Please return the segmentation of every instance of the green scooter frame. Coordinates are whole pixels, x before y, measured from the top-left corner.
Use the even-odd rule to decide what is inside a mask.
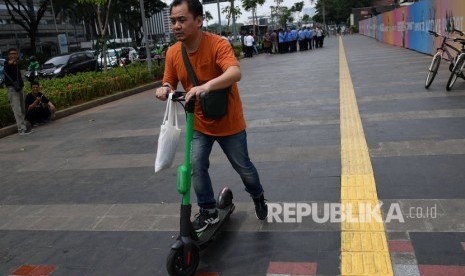
[[[180,220],[180,234],[175,242],[172,244],[170,252],[167,258],[166,267],[169,275],[183,276],[194,275],[200,261],[200,250],[204,249],[208,244],[213,239],[235,208],[232,201],[233,197],[232,191],[226,187],[218,194],[217,205],[220,221],[214,225],[210,226],[203,232],[196,233],[190,220],[191,214],[190,194],[191,186],[191,152],[194,129],[194,111],[195,101],[190,101],[185,106],[186,116],[187,120],[186,125],[185,154],[184,159],[184,163],[177,168],[177,190],[182,196]],[[173,101],[179,102],[184,101],[185,92],[175,91],[173,97]]]

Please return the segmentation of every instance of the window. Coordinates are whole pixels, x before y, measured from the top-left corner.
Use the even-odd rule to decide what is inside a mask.
[[[73,64],[77,62],[79,58],[78,55],[75,55],[71,56],[71,57],[69,61],[69,64]]]

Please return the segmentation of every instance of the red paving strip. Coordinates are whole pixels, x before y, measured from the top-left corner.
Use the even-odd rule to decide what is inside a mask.
[[[38,265],[23,265],[14,271],[10,276],[49,276],[56,268],[56,266]]]
[[[18,276],[27,275],[36,268],[36,266],[30,265],[23,265],[17,269],[12,273],[9,275],[14,276]]]
[[[389,251],[392,252],[413,253],[414,252],[412,244],[410,241],[388,241]]]
[[[281,274],[290,275],[288,274],[295,275],[306,275],[304,276],[316,275],[317,265],[316,263],[291,262],[270,262],[267,274]]]
[[[421,276],[461,276],[465,275],[465,266],[452,266],[432,265],[418,265],[420,273]]]
[[[217,272],[196,272],[194,276],[219,276],[219,273]]]

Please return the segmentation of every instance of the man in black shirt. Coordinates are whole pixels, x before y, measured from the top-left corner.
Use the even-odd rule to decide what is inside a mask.
[[[31,84],[31,93],[27,94],[25,102],[26,112],[26,119],[33,125],[38,125],[46,123],[49,118],[55,114],[56,108],[48,98],[41,92],[40,93],[40,88],[39,83],[36,81]]]
[[[25,118],[24,94],[22,88],[24,84],[21,75],[18,65],[18,53],[16,49],[12,48],[8,51],[8,61],[4,65],[5,85],[7,88],[8,98],[13,111],[18,129],[18,134],[23,135],[31,133],[31,129],[27,127],[26,123]]]

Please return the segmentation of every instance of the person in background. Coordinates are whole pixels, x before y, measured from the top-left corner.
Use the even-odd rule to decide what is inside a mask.
[[[283,52],[284,54],[285,42],[285,33],[283,29],[279,29],[278,38],[278,52],[282,54]]]
[[[272,53],[274,54],[278,53],[278,35],[276,30],[273,30],[270,36],[271,37],[272,45]]]
[[[322,33],[322,29],[319,27],[317,27],[316,30],[316,43],[315,41],[316,48],[320,48],[321,46]]]
[[[298,33],[296,29],[294,27],[290,32],[290,40],[289,51],[292,53],[297,51]]]
[[[291,44],[293,40],[292,34],[290,28],[287,28],[287,31],[285,31],[284,36],[285,36],[284,53],[289,53],[290,51]]]
[[[253,40],[253,49],[256,55],[260,54],[259,53],[257,46],[257,41],[258,43],[256,36],[252,34]]]
[[[299,51],[303,51],[307,50],[307,42],[306,40],[304,28],[301,28],[298,32],[297,37],[298,35]]]
[[[251,33],[248,34],[248,35],[244,37],[245,53],[245,57],[252,57],[253,55],[254,48],[253,45],[255,40],[254,39]]]
[[[24,97],[23,89],[24,84],[23,82],[18,64],[18,53],[15,48],[11,48],[8,52],[8,61],[4,63],[5,85],[7,88],[7,92],[9,101],[14,114],[18,130],[18,135],[26,135],[32,133],[31,127],[27,125],[25,118]]]
[[[307,49],[312,50],[313,46],[313,30],[308,27],[307,27],[305,31],[306,42],[307,44]]]
[[[263,49],[264,53],[271,54],[271,49],[272,43],[271,38],[269,33],[266,33],[263,39]]]
[[[35,79],[38,75],[38,71],[40,70],[40,63],[37,61],[35,56],[31,56],[30,58],[30,62],[28,68],[29,74],[28,81],[31,83],[33,83]]]
[[[27,94],[25,99],[26,115],[26,119],[34,126],[44,124],[50,119],[53,119],[56,111],[56,108],[50,100],[40,91],[40,84],[36,81],[31,84],[31,93]]]

